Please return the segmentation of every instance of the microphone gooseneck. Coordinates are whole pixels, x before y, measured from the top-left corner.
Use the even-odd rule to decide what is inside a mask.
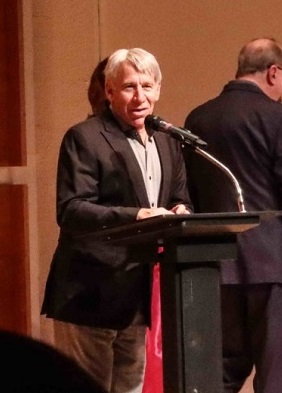
[[[214,157],[202,149],[203,148],[207,147],[207,143],[201,140],[198,136],[183,128],[173,126],[172,124],[166,122],[158,116],[148,115],[145,119],[145,128],[157,131],[163,132],[178,140],[194,150],[197,154],[201,155],[215,165],[221,169],[229,178],[233,183],[236,189],[237,195],[237,199],[238,207],[240,212],[246,212],[241,188],[238,181],[234,175],[229,168],[228,168]]]
[[[198,154],[209,160],[212,163],[222,170],[229,178],[233,183],[235,187],[237,195],[237,202],[239,210],[239,212],[246,212],[244,204],[244,201],[241,187],[237,179],[228,167],[227,167],[210,154],[203,150],[197,147],[194,147],[194,151]]]

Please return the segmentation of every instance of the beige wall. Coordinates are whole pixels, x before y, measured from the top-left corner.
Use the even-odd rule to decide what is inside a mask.
[[[85,118],[90,110],[87,100],[87,89],[89,80],[93,67],[99,59],[98,10],[98,1],[86,0],[77,1],[65,0],[34,0],[32,4],[33,50],[34,99],[35,111],[35,134],[37,157],[37,171],[38,231],[39,243],[38,248],[40,272],[39,277],[39,298],[41,304],[45,282],[53,252],[57,241],[58,230],[55,219],[55,184],[58,149],[63,134],[70,125]],[[41,323],[41,336],[52,341],[52,324],[43,317]]]
[[[29,104],[26,108],[29,129],[28,133],[29,165],[33,177],[30,181],[30,213],[33,226],[30,235],[33,274],[33,314],[34,332],[47,341],[52,341],[52,326],[49,320],[39,317],[39,311],[51,258],[57,241],[58,230],[55,220],[55,183],[58,149],[63,134],[70,125],[85,118],[90,110],[86,94],[91,73],[98,60],[110,54],[113,50],[123,47],[142,47],[155,54],[161,65],[164,77],[161,98],[155,112],[167,120],[181,126],[188,112],[196,105],[218,94],[224,84],[234,76],[238,50],[249,39],[260,36],[273,36],[282,41],[282,29],[281,24],[282,0],[238,0],[234,1],[222,0],[146,0],[138,2],[130,0],[22,0],[24,5],[25,31],[26,94]]]

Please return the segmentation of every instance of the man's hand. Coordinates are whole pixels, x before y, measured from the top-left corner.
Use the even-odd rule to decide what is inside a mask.
[[[175,214],[188,214],[192,213],[188,210],[187,210],[184,204],[180,204],[169,210],[161,207],[159,208],[141,208],[138,213],[136,219],[139,220],[148,218],[160,215]]]
[[[192,213],[188,210],[187,210],[185,205],[181,204],[180,204],[178,205],[177,205],[171,209],[171,212],[175,214],[189,214]]]
[[[135,219],[139,220],[148,218],[160,215],[174,214],[175,213],[164,208],[160,207],[161,208],[142,208],[138,211],[137,218]]]

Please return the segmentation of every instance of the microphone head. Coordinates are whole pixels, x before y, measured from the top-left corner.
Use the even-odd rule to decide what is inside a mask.
[[[160,129],[162,119],[160,117],[152,115],[147,115],[144,122],[146,130],[149,129],[157,131]]]

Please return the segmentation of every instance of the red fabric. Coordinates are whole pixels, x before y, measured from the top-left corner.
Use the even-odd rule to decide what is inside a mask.
[[[156,264],[154,268],[153,277],[152,300],[152,326],[151,330],[147,328],[146,353],[147,359],[143,389],[142,393],[163,393],[163,380],[162,357],[162,349],[161,326],[161,318],[160,295],[160,277],[159,264]]]

